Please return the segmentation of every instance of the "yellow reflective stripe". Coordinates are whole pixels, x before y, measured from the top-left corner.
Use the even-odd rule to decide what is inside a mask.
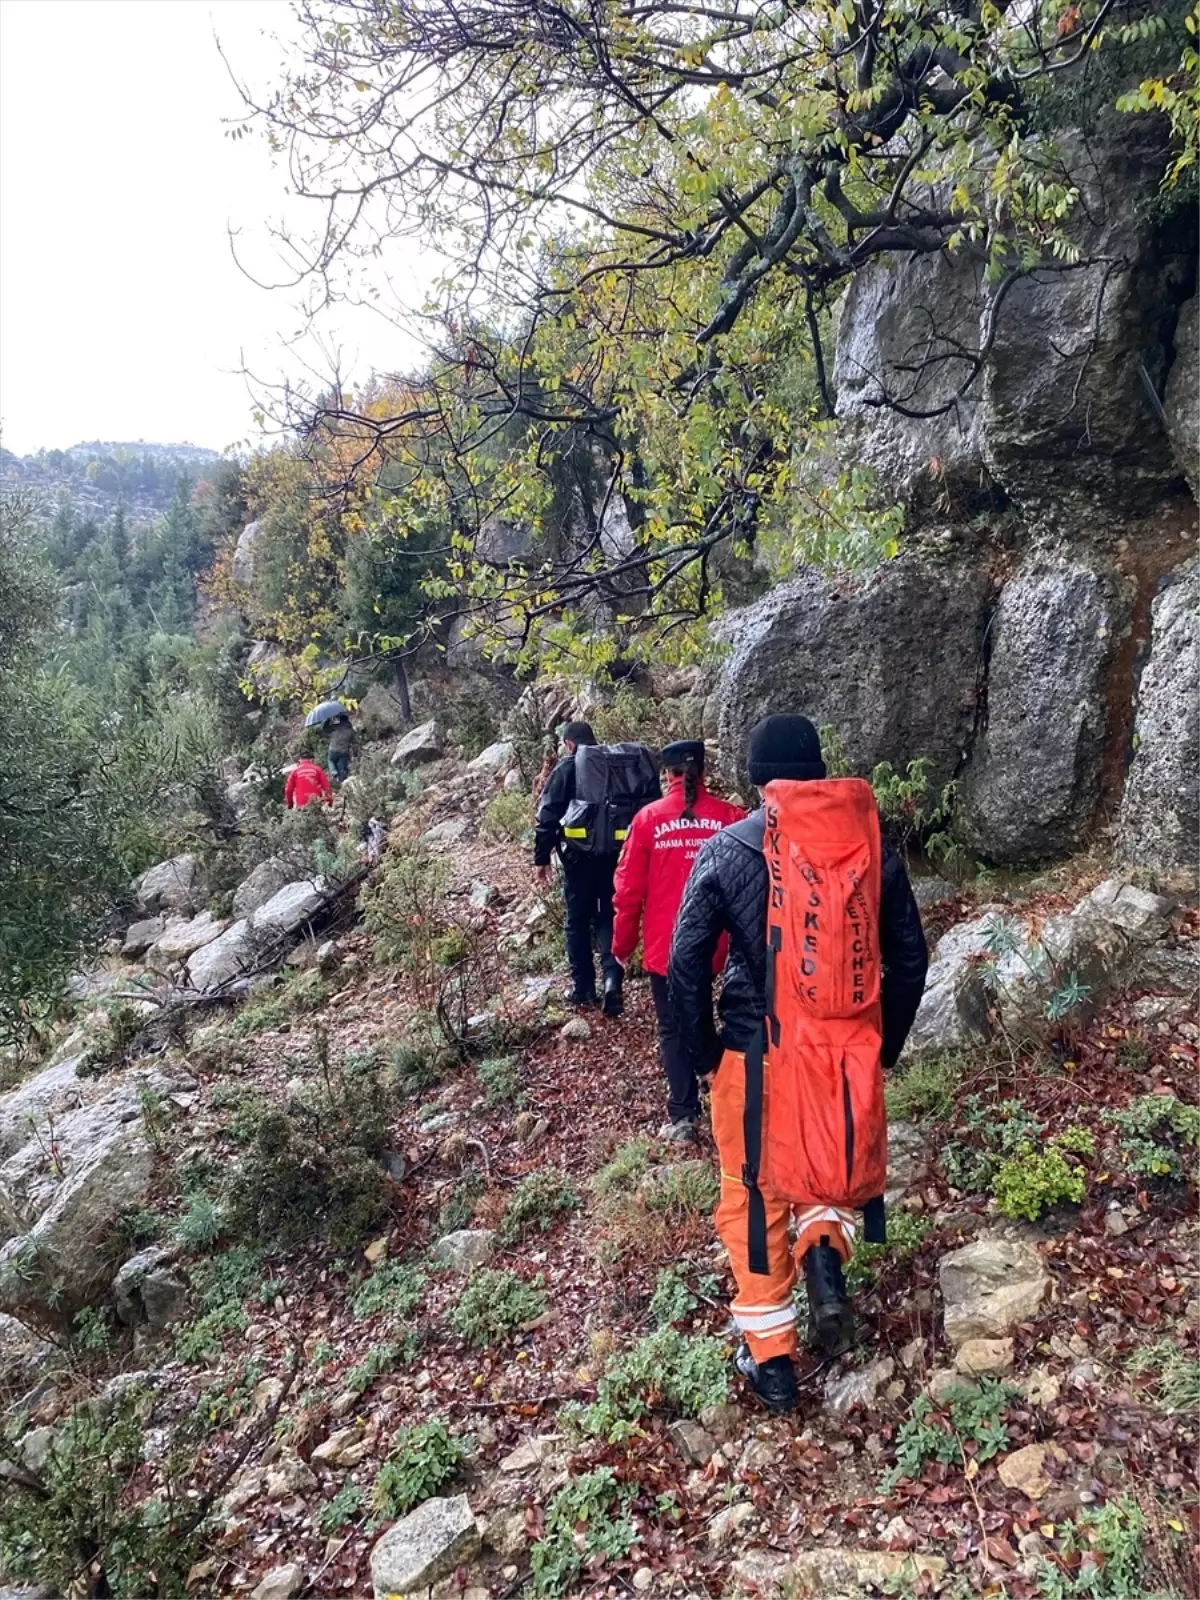
[[[563,828],[564,837],[573,838],[585,838],[587,835],[587,828]]]
[[[615,840],[623,840],[627,837],[628,831],[627,829],[617,829],[613,831]]]

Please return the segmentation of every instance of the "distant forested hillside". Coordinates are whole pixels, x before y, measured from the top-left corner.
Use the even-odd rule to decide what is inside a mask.
[[[94,516],[108,515],[120,505],[135,519],[153,516],[168,509],[181,482],[195,483],[209,477],[222,460],[218,452],[190,444],[128,443],[95,440],[21,456],[0,448],[0,492],[19,492],[32,498],[41,514],[52,513],[65,505]]]

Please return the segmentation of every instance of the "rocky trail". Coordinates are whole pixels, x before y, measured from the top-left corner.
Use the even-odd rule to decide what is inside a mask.
[[[663,1099],[647,985],[634,981],[620,1022],[563,1014],[554,915],[531,892],[525,846],[488,825],[504,762],[468,768],[426,756],[422,790],[399,815],[376,880],[414,861],[440,861],[433,901],[391,904],[335,935],[312,922],[316,904],[279,883],[227,926],[283,928],[306,964],[246,986],[231,968],[224,999],[95,1066],[96,989],[125,992],[168,930],[176,942],[151,972],[176,995],[203,988],[206,971],[179,928],[208,914],[197,889],[90,978],[74,1031],[0,1095],[0,1352],[3,1595],[161,1592],[220,1595],[663,1596],[1182,1596],[1197,1593],[1197,1457],[1196,908],[1081,861],[1035,882],[923,888],[935,958],[913,1045],[892,1087],[890,1245],[861,1248],[852,1268],[860,1337],[842,1359],[806,1362],[798,1415],[767,1419],[730,1374],[729,1278],[709,1220],[717,1186],[712,1143],[685,1157],[655,1140]],[[22,1563],[21,1520],[74,1586]],[[1052,1016],[1068,970],[1080,991],[1063,1019]]]

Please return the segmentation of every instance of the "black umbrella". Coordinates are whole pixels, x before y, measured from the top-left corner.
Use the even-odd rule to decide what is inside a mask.
[[[308,714],[305,720],[305,728],[319,727],[329,721],[341,717],[348,718],[350,714],[346,707],[340,702],[335,700],[330,700],[320,704]]]

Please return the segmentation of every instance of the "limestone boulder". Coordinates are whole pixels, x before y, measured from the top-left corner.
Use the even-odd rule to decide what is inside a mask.
[[[906,554],[856,581],[838,580],[813,568],[727,619],[722,630],[732,646],[717,687],[721,756],[731,779],[744,785],[746,747],[752,725],[770,712],[802,712],[817,724],[835,727],[853,770],[866,774],[882,759],[902,766],[918,755],[931,760],[934,782],[943,783],[953,775],[972,733],[990,592],[987,573],[947,551]]]
[[[214,940],[203,946],[190,957],[187,964],[187,979],[192,988],[205,992],[213,992],[254,968],[258,945],[250,919],[243,918],[235,922]]]
[[[458,844],[466,835],[471,825],[465,816],[447,818],[425,830],[421,836],[422,842],[438,849],[447,850]]]
[[[395,1596],[424,1592],[477,1554],[481,1547],[481,1535],[465,1495],[430,1498],[385,1532],[371,1551],[371,1576],[375,1600],[391,1600]]]
[[[176,919],[169,921],[146,955],[146,965],[157,971],[166,971],[185,962],[194,953],[219,937],[229,926],[228,919],[216,918],[208,909],[189,919]]]
[[[203,894],[199,862],[193,854],[185,853],[150,867],[135,883],[134,889],[137,906],[148,915],[166,912],[192,914],[202,904]]]
[[[844,1416],[857,1406],[871,1407],[878,1392],[892,1377],[895,1370],[895,1361],[890,1356],[878,1359],[867,1366],[829,1379],[825,1388],[825,1409],[836,1418]]]
[[[250,920],[256,935],[266,938],[273,936],[294,934],[324,906],[328,897],[329,884],[322,876],[301,880],[286,884],[255,910]]]
[[[254,579],[257,549],[262,533],[262,525],[260,521],[254,520],[245,525],[238,537],[234,550],[231,568],[231,575],[234,583],[243,588],[251,587]]]
[[[0,1391],[8,1388],[23,1390],[38,1380],[58,1352],[57,1347],[31,1327],[11,1316],[0,1314]]]
[[[353,718],[355,725],[362,736],[369,739],[382,738],[396,733],[404,728],[406,720],[400,700],[382,684],[372,684],[360,699]]]
[[[430,720],[413,729],[400,740],[391,756],[391,764],[403,771],[439,759],[443,752],[444,744],[444,734],[439,724],[434,720]]]
[[[187,1286],[181,1275],[174,1269],[174,1251],[165,1246],[152,1246],[129,1258],[122,1266],[113,1281],[113,1298],[118,1318],[127,1325],[145,1325],[155,1330],[165,1328],[181,1316],[186,1306]]]
[[[146,1203],[154,1160],[140,1109],[144,1089],[167,1095],[179,1088],[181,1082],[159,1071],[127,1073],[105,1083],[98,1097],[32,1130],[29,1140],[0,1163],[0,1281],[0,1310],[19,1317],[28,1312],[65,1314],[85,1303],[111,1281],[111,1254],[115,1220],[123,1212]]]
[[[923,996],[903,1053],[904,1061],[949,1050],[967,1048],[990,1037],[988,985],[983,967],[991,937],[992,914],[985,914],[951,928],[936,945],[932,955]]]
[[[491,1229],[462,1229],[445,1235],[434,1244],[432,1253],[435,1260],[455,1271],[467,1271],[488,1261],[496,1250],[496,1232]]]
[[[238,886],[234,893],[232,907],[235,918],[248,917],[264,905],[281,889],[294,879],[294,869],[277,857],[269,857],[256,865]]]
[[[164,917],[157,916],[137,920],[127,928],[121,948],[121,955],[126,959],[135,959],[143,955],[162,934],[166,925]]]
[[[1174,359],[1168,378],[1164,398],[1168,433],[1177,466],[1187,479],[1194,495],[1200,498],[1200,297],[1193,295],[1180,309],[1174,337]]]
[[[1194,874],[1200,833],[1200,607],[1200,560],[1192,559],[1163,584],[1152,605],[1149,652],[1137,687],[1133,757],[1126,781],[1117,832],[1118,854],[1123,861],[1168,872],[1182,868]]]
[[[966,843],[992,860],[1009,864],[1067,854],[1082,843],[1098,805],[1101,758],[1108,731],[1106,703],[1108,672],[1127,608],[1111,580],[1084,565],[1036,563],[1020,572],[1002,588],[991,630],[986,729],[974,746],[960,789],[960,826]]]
[[[784,1561],[777,1570],[778,1593],[805,1600],[849,1600],[881,1591],[901,1592],[924,1578],[935,1591],[945,1577],[946,1563],[943,1557],[910,1552],[833,1547],[800,1552]]]
[[[1038,1252],[1027,1244],[993,1238],[981,1238],[944,1256],[939,1267],[939,1283],[943,1299],[945,1331],[948,1340],[955,1348],[973,1340],[1005,1338],[1016,1324],[1035,1316],[1049,1288],[1049,1276]]]
[[[515,748],[511,741],[501,740],[489,745],[468,763],[468,770],[502,775],[507,772],[512,765],[515,758]]]
[[[82,1035],[76,1051],[40,1069],[24,1082],[0,1097],[0,1158],[7,1157],[28,1141],[32,1129],[42,1123],[49,1111],[57,1113],[79,1105],[82,1091],[75,1069],[86,1051]]]

